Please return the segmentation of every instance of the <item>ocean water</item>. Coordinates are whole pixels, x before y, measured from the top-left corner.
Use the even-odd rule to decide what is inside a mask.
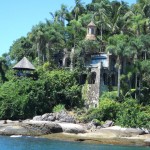
[[[68,142],[52,140],[44,139],[40,138],[26,137],[10,137],[0,136],[0,150],[150,150],[150,147],[143,147],[137,146],[139,147],[129,146],[130,147],[122,146],[106,145],[94,144],[87,144],[80,142]]]

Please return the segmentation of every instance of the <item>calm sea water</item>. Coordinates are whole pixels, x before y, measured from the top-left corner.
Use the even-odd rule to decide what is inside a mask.
[[[45,139],[36,138],[26,137],[17,138],[13,138],[2,136],[0,136],[0,150],[150,150],[150,147],[135,147],[129,146],[131,147],[120,146],[106,145],[92,144],[88,144],[76,142],[71,142],[57,141]]]

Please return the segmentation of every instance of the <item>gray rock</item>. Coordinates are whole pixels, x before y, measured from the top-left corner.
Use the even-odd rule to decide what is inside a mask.
[[[131,137],[135,136],[133,137],[144,134],[145,132],[143,130],[134,128],[122,128],[118,126],[114,126],[112,127],[104,128],[100,129],[100,131],[105,132],[110,132],[108,133],[113,134],[117,136],[118,137]]]
[[[0,126],[0,135],[27,135],[36,136],[48,134],[54,133],[58,133],[63,132],[62,127],[59,125],[55,123],[44,122],[40,121],[30,121],[32,122],[21,123],[7,124]]]
[[[41,116],[36,116],[32,119],[35,121],[56,121],[57,119],[58,122],[62,122],[75,123],[76,121],[74,117],[70,115],[65,111],[62,111],[58,113],[48,113],[44,114]]]
[[[68,123],[57,123],[62,127],[63,131],[63,132],[70,133],[78,134],[79,133],[86,133],[86,130],[83,128],[84,127],[78,124]]]
[[[101,129],[102,127],[101,126],[97,126],[97,129]]]
[[[75,118],[67,113],[66,111],[62,111],[58,113],[56,113],[56,120],[59,120],[61,122],[74,123],[76,122]]]
[[[63,131],[60,125],[59,125],[55,123],[44,122],[40,122],[36,121],[38,122],[32,122],[21,125],[30,131],[33,132],[33,131],[37,132],[42,135],[45,134],[55,133],[59,133]]]
[[[91,122],[87,124],[87,130],[96,129],[96,126],[93,122],[92,120]]]
[[[43,121],[47,121],[47,120],[50,115],[50,113],[47,113],[42,115],[42,119]]]
[[[110,120],[109,120],[105,121],[105,123],[101,126],[104,128],[110,127],[114,125],[114,122]]]
[[[141,128],[146,134],[150,134],[150,129],[142,128]]]
[[[42,121],[42,116],[37,116],[33,117],[33,120],[36,121]]]
[[[126,133],[128,136],[141,135],[145,134],[145,131],[140,129],[132,128],[128,128],[123,132]]]
[[[49,116],[47,119],[47,121],[55,121],[56,119],[56,117],[54,116]]]
[[[145,141],[144,139],[144,143],[148,146],[150,146],[150,139],[146,139]]]

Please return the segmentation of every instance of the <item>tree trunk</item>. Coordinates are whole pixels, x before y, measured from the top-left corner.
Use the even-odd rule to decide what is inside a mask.
[[[136,91],[137,89],[137,72],[135,75],[135,100],[137,97]]]
[[[145,54],[144,59],[147,60],[147,54],[145,50]]]
[[[39,43],[37,43],[37,48],[38,60],[38,64],[40,64],[40,54]]]
[[[118,89],[117,96],[120,97],[120,78],[121,66],[119,64],[118,71]]]
[[[101,24],[101,42],[102,40],[103,36],[103,32],[102,29],[103,31],[102,22]]]

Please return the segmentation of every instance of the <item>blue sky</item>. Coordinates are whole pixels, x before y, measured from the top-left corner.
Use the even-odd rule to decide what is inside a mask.
[[[32,26],[37,24],[41,21],[44,22],[46,18],[50,20],[50,16],[49,12],[55,12],[55,11],[60,9],[61,4],[63,4],[67,5],[70,10],[74,5],[74,1],[76,0],[1,0],[0,5],[0,21],[1,19],[0,28],[0,56],[4,53],[9,51],[10,46],[12,45],[14,41],[22,36],[26,36],[26,34],[30,31],[31,31]],[[135,0],[124,0],[124,1],[129,3],[130,4],[134,3],[137,1]],[[91,2],[93,0],[82,0],[83,3],[87,4]]]

